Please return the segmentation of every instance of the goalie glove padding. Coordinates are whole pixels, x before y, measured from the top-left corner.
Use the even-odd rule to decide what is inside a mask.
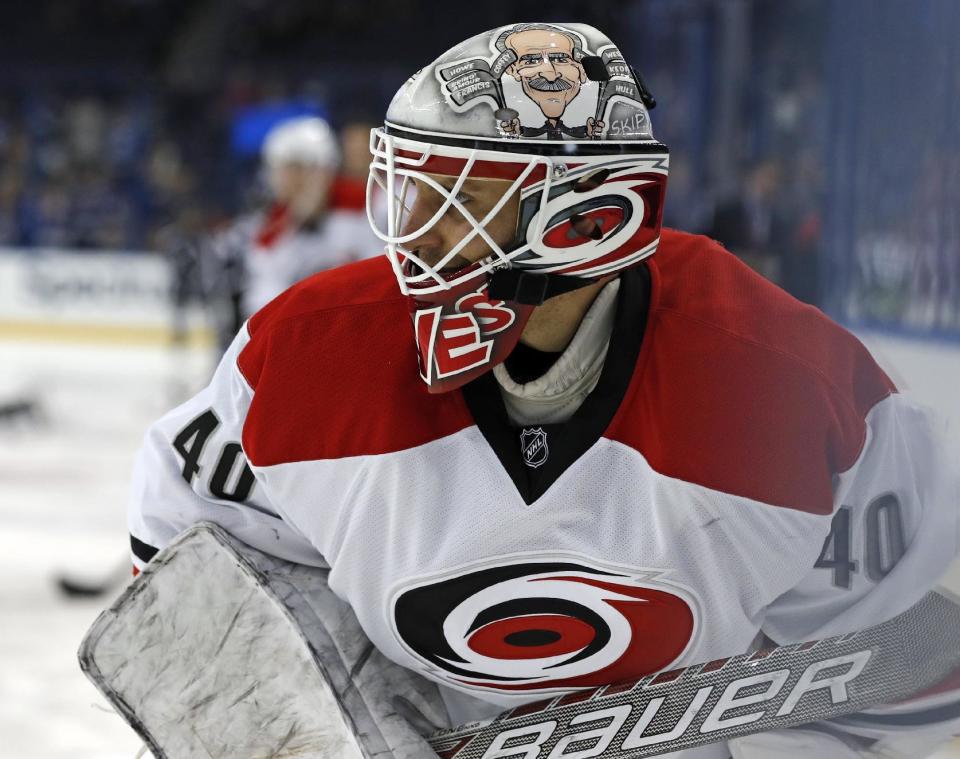
[[[309,756],[345,759],[404,759],[431,755],[430,748],[395,710],[394,696],[401,695],[433,723],[446,724],[447,717],[435,685],[385,659],[366,638],[350,608],[329,590],[326,570],[292,564],[252,549],[214,525],[202,524],[187,530],[159,554],[90,628],[79,651],[82,670],[146,742],[156,759],[196,756]]]

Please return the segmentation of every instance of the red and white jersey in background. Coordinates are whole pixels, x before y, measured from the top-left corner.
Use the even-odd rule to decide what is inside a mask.
[[[365,210],[366,183],[339,177],[332,185],[329,208],[317,222],[298,226],[285,206],[274,205],[252,223],[244,226],[247,231],[243,246],[244,277],[243,308],[245,315],[253,314],[293,284],[314,273],[380,254],[383,243],[371,232]]]
[[[463,717],[577,688],[595,686],[743,652],[761,633],[780,644],[869,627],[906,609],[925,595],[958,551],[958,484],[927,414],[896,390],[859,341],[815,310],[794,300],[705,238],[664,230],[657,255],[623,274],[609,350],[596,388],[566,424],[512,428],[491,373],[450,394],[429,394],[419,377],[407,305],[384,258],[320,274],[294,287],[252,318],[229,349],[209,387],[152,426],[139,458],[129,519],[137,567],[193,522],[211,520],[260,550],[306,564],[330,563],[330,587],[351,604],[369,637],[385,655],[460,694]],[[940,694],[907,710],[911,728],[958,717],[956,699]],[[681,754],[685,757],[727,757],[721,746]],[[882,711],[862,730],[885,731]]]

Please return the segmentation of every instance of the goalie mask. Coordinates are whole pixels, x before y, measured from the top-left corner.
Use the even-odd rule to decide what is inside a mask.
[[[375,233],[383,240],[402,292],[409,298],[422,376],[432,393],[458,388],[504,360],[515,346],[533,309],[547,298],[577,289],[639,262],[656,251],[668,168],[668,149],[653,138],[647,109],[655,104],[646,87],[610,40],[591,26],[530,23],[507,26],[474,37],[451,50],[410,78],[394,97],[382,128],[372,130],[367,209]],[[440,251],[427,243],[440,224],[457,223],[464,234]],[[376,187],[386,193],[385,219],[374,218]],[[470,203],[463,191],[482,186],[486,203]]]

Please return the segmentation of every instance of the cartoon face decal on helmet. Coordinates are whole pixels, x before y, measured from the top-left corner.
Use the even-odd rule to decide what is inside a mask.
[[[482,105],[488,107],[500,136],[546,140],[591,140],[631,133],[649,136],[649,125],[642,93],[620,51],[613,44],[603,44],[593,52],[584,34],[568,27],[551,24],[527,23],[508,26],[491,32],[489,40],[491,52],[489,56],[467,58],[435,67],[434,72],[449,107],[461,113]],[[628,119],[620,112],[609,130],[605,115],[617,102],[634,111]]]

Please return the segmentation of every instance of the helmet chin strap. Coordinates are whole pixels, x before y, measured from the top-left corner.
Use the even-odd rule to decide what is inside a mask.
[[[520,269],[501,269],[488,274],[488,294],[492,299],[528,305],[539,306],[550,298],[591,285],[596,280],[584,278],[551,274],[534,273]]]

